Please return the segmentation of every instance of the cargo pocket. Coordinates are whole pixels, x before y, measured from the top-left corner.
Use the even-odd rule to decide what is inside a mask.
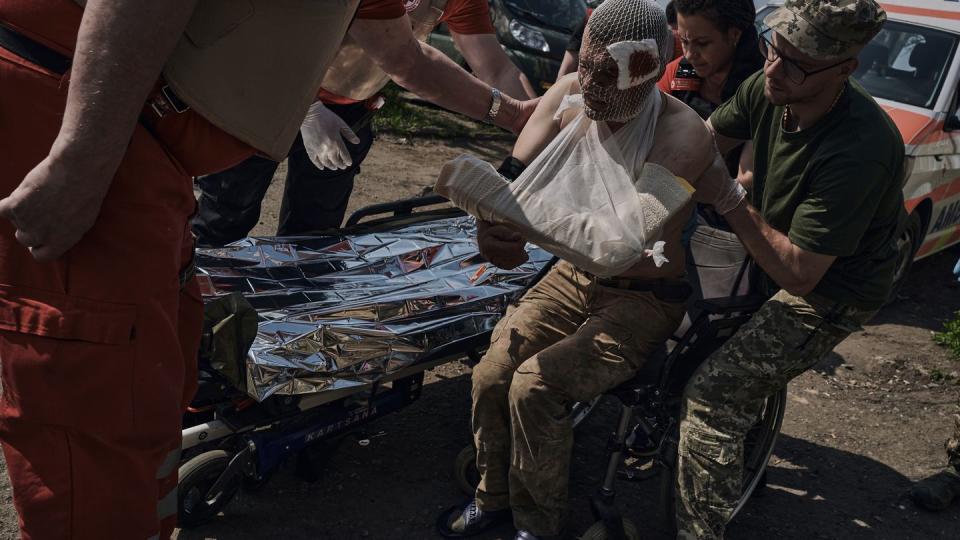
[[[685,488],[692,491],[697,500],[717,509],[723,510],[737,503],[740,493],[742,467],[732,467],[739,459],[740,451],[733,445],[721,442],[703,434],[687,432],[680,456],[685,461],[684,468],[687,472],[685,481],[690,483]]]
[[[508,321],[517,310],[517,306],[512,304],[507,306],[507,308],[504,314],[494,327],[491,333],[490,344],[492,345],[501,339],[504,335],[509,333],[510,325]]]
[[[0,399],[0,416],[32,422],[107,433],[115,430],[119,433],[129,430],[133,422],[133,396],[132,381],[135,359],[134,340],[137,306],[84,299],[44,290],[0,285],[0,367],[3,383],[3,395]]]

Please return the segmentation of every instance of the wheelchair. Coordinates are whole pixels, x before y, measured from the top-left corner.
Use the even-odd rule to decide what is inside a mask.
[[[579,538],[583,540],[638,540],[640,536],[637,526],[620,512],[615,503],[617,480],[636,481],[659,480],[660,510],[669,528],[675,528],[675,488],[678,458],[679,426],[684,388],[700,364],[751,318],[765,301],[765,296],[748,292],[754,287],[749,282],[750,261],[734,234],[708,226],[702,219],[688,249],[688,272],[696,292],[688,303],[687,314],[677,333],[634,377],[588,402],[573,404],[571,419],[575,430],[603,398],[615,399],[621,410],[607,442],[607,460],[601,483],[590,500],[594,523]],[[733,515],[738,514],[756,490],[765,484],[765,470],[783,421],[787,392],[785,387],[767,399],[745,442],[742,490]],[[479,478],[475,461],[475,451],[472,444],[462,449],[456,460],[453,473],[455,482],[464,494],[473,497]],[[730,287],[720,296],[709,298],[719,288]]]

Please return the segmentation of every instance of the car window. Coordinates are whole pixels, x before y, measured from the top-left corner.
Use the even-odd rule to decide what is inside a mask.
[[[888,21],[882,30],[859,54],[859,65],[853,76],[873,97],[933,109],[957,48],[957,36],[946,32],[902,22]],[[758,11],[757,24],[761,28],[763,18],[776,7],[768,7]]]

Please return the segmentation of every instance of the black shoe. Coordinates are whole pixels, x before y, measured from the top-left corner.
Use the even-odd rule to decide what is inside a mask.
[[[960,498],[960,475],[950,470],[944,470],[920,481],[914,485],[910,492],[910,496],[914,503],[928,510],[937,511],[946,509],[955,498]]]
[[[561,536],[537,536],[525,530],[518,530],[514,540],[559,540]]]
[[[462,506],[456,506],[452,507],[440,515],[437,522],[437,531],[446,538],[463,538],[477,535],[495,528],[511,520],[512,515],[509,509],[493,511],[483,511],[478,507],[475,497]]]

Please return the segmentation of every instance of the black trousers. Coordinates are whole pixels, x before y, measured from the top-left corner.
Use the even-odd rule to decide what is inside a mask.
[[[372,144],[373,132],[368,119],[355,131],[361,143],[355,145],[346,143],[353,161],[352,166],[342,170],[320,170],[310,161],[299,134],[287,157],[288,167],[276,235],[285,236],[308,234],[338,228],[342,223],[352,190],[355,177]],[[201,192],[198,203],[198,212],[191,222],[199,247],[218,247],[246,237],[259,220],[261,204],[279,164],[269,159],[255,156],[228,170],[200,178],[198,182]],[[353,125],[365,116],[367,109],[362,103],[347,105],[328,105],[329,109],[342,118],[347,125]]]

